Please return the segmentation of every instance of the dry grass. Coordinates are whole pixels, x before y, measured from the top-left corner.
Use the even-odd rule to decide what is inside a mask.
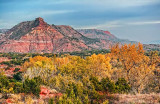
[[[107,100],[102,103],[107,104],[108,104],[109,101],[109,104],[160,104],[160,93],[158,94],[138,94],[134,95],[128,94],[117,94],[107,95],[106,98]],[[34,98],[34,97],[30,95],[16,94],[12,94],[11,93],[10,98],[12,102],[12,104],[48,104],[47,102],[49,101],[47,100]],[[0,99],[0,104],[3,103],[7,102],[6,101],[6,99]]]
[[[114,94],[113,96],[119,100],[112,100],[111,103],[116,104],[160,104],[160,93],[158,94],[138,94],[134,95],[128,94]]]

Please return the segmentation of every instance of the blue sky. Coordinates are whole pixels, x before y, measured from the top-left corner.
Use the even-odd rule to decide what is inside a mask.
[[[0,0],[0,28],[10,28],[19,23],[23,21],[26,21],[33,20],[37,17],[41,17],[45,19],[44,20],[50,24],[61,25],[70,25],[75,28],[77,29],[82,28],[86,28],[90,29],[90,28],[106,30],[110,31],[113,34],[118,37],[123,39],[127,39],[136,41],[145,42],[156,40],[160,40],[160,0]]]

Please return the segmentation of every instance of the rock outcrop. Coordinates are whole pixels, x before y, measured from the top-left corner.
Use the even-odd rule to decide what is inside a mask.
[[[54,89],[51,89],[44,86],[41,86],[40,89],[41,90],[40,93],[40,99],[44,99],[51,98],[58,96],[58,97],[62,96],[62,93],[58,92]]]
[[[50,53],[65,52],[80,51],[88,49],[88,47],[84,42],[79,39],[74,37],[75,36],[67,36],[63,34],[59,30],[48,24],[41,18],[37,18],[33,21],[31,21],[23,22],[15,26],[6,32],[5,36],[2,37],[0,41],[0,52],[9,52],[28,53]],[[71,28],[72,29],[68,31],[72,31],[75,29]]]

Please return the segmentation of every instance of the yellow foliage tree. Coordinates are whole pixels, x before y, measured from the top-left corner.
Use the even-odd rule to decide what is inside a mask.
[[[155,65],[153,64],[148,64],[150,63],[150,59],[149,57],[144,55],[143,45],[139,43],[137,47],[135,44],[131,45],[132,44],[126,45],[126,44],[122,46],[117,45],[111,48],[111,53],[107,56],[110,56],[112,60],[117,60],[113,62],[116,62],[117,64],[117,66],[115,65],[112,66],[116,66],[116,71],[120,73],[121,75],[121,77],[125,77],[130,83],[135,90],[140,93],[144,88],[144,86],[148,83],[149,77],[150,76],[153,74],[153,70],[155,69]],[[117,67],[119,65],[121,66],[119,67]],[[110,61],[112,62],[114,61]]]
[[[54,75],[56,71],[56,69],[53,63],[51,58],[44,57],[40,56],[35,56],[37,57],[30,58],[28,62],[25,62],[23,66],[25,70],[24,76],[25,78],[27,77],[32,78],[36,77],[41,76],[41,78],[42,78],[44,82],[48,82],[50,77]]]
[[[86,58],[87,63],[88,67],[88,68],[91,72],[93,76],[96,76],[100,78],[106,77],[110,77],[111,73],[111,69],[110,58],[108,57],[105,56],[107,55],[103,55],[101,54],[97,55],[93,54],[93,55]]]

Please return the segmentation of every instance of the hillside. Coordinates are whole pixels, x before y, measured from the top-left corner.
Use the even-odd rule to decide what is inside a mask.
[[[143,44],[143,46],[144,50],[149,51],[160,51],[160,44]]]
[[[12,28],[8,30],[7,29],[3,30],[1,30],[0,41],[0,52],[4,52],[5,53],[9,52],[28,53],[50,53],[69,52],[80,51],[98,49],[98,50],[105,49],[110,49],[110,47],[118,43],[121,44],[137,43],[132,41],[120,39],[113,35],[108,31],[99,30],[93,29],[86,29],[76,30],[70,26],[62,25],[53,25],[55,24],[50,25],[46,23],[43,19],[39,17],[32,21],[28,21],[22,22],[18,24]]]
[[[76,38],[72,37],[66,36],[60,32],[52,26],[48,24],[41,18],[36,18],[36,19],[32,21],[28,21],[20,23],[7,31],[4,38],[3,36],[1,39],[0,48],[0,52],[10,52],[29,53],[42,53],[40,52],[45,53],[62,52],[66,52],[79,51],[88,49],[88,46],[82,41]]]
[[[145,44],[160,44],[160,40],[155,40],[153,41],[145,42]]]
[[[137,43],[136,41],[130,41],[126,39],[120,39],[115,36],[108,31],[101,30],[95,29],[78,29],[77,31],[84,35],[85,36],[89,38],[96,39],[105,40],[106,42],[111,41],[113,43],[127,44],[132,43],[130,44]]]

